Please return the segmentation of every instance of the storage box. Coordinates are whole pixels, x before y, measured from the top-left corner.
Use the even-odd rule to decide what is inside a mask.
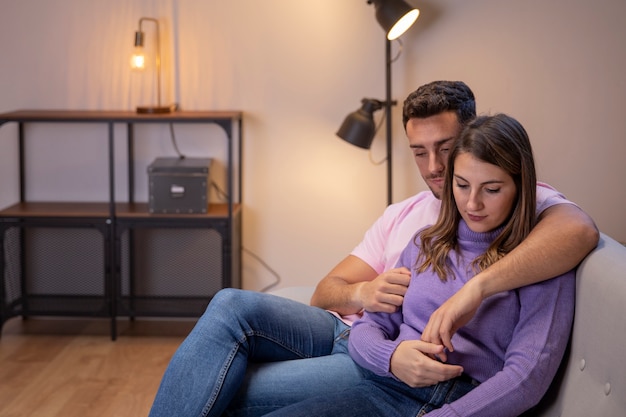
[[[169,157],[167,158],[157,158],[148,167],[149,191],[149,209],[151,213],[183,214],[206,213],[209,205],[210,167],[212,160],[208,158],[183,158]]]

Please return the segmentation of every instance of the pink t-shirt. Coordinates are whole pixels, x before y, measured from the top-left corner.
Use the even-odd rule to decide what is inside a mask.
[[[440,209],[441,201],[433,196],[432,191],[424,191],[401,202],[388,206],[382,215],[365,234],[364,239],[350,254],[357,257],[372,267],[378,274],[395,267],[401,253],[415,233],[420,229],[436,222]],[[554,205],[565,203],[573,204],[551,186],[538,182],[537,191],[537,216],[546,209]]]

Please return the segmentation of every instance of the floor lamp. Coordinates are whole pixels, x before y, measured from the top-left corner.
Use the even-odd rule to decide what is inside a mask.
[[[338,136],[350,143],[365,149],[369,149],[376,133],[376,127],[373,118],[373,112],[385,108],[386,136],[387,188],[387,204],[392,204],[392,128],[391,109],[396,103],[391,96],[391,41],[396,39],[404,33],[415,21],[419,15],[419,10],[410,6],[403,0],[368,0],[367,4],[374,4],[376,12],[376,19],[386,33],[385,48],[385,82],[386,96],[384,101],[368,98],[363,98],[361,108],[347,116],[337,132]]]

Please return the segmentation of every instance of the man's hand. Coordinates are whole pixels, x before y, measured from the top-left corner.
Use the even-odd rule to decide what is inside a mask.
[[[358,296],[362,302],[364,309],[369,312],[380,312],[391,313],[395,312],[402,303],[410,281],[411,274],[408,268],[394,268],[379,275],[372,281],[363,282],[358,291]]]
[[[422,334],[422,341],[444,346],[450,351],[454,350],[451,340],[452,336],[457,330],[465,325],[472,319],[483,300],[483,297],[477,287],[470,284],[471,280],[456,293],[445,302],[431,315],[427,324]],[[440,359],[446,361],[445,353],[442,352]]]
[[[462,366],[445,364],[433,359],[428,356],[440,356],[444,349],[442,345],[433,344],[418,340],[410,340],[401,342],[392,355],[390,363],[390,369],[393,375],[411,387],[415,388],[428,386],[460,376],[463,371]]]

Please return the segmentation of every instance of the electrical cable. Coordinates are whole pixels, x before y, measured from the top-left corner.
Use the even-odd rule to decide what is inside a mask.
[[[180,159],[185,159],[186,157],[185,155],[181,153],[178,147],[174,131],[174,127],[173,123],[169,123],[170,130],[170,134],[173,147]]]
[[[370,147],[369,150],[368,154],[370,162],[374,165],[380,165],[384,163],[387,159],[387,157],[385,157],[381,160],[376,162],[373,158],[372,151],[372,147]],[[387,111],[385,110],[382,115],[381,119],[377,125],[375,131],[375,135],[376,135],[384,123],[385,119],[387,116]]]
[[[218,196],[222,201],[228,201],[229,199],[229,197],[227,193],[223,191],[216,182],[212,181],[211,184],[210,184],[213,189],[215,189]]]
[[[280,275],[272,268],[261,258],[257,255],[251,251],[244,247],[242,247],[242,251],[246,253],[250,256],[256,260],[268,271],[275,277],[275,281],[266,286],[259,290],[261,292],[266,292],[278,285],[281,281]],[[211,181],[211,186],[217,191],[218,197],[228,202],[228,194],[221,189],[217,183]]]
[[[266,292],[278,285],[281,281],[280,275],[273,269],[263,260],[257,255],[246,248],[242,247],[242,251],[243,251],[255,259],[264,267],[275,277],[275,281],[259,290],[261,292]]]
[[[390,63],[393,63],[398,60],[402,53],[403,49],[403,45],[402,41],[398,38],[395,40],[398,42],[399,46],[396,56],[391,59],[390,58]]]
[[[258,291],[262,292],[266,292],[278,285],[281,281],[280,275],[273,269],[261,258],[257,255],[251,251],[244,247],[242,247],[242,251],[246,253],[250,256],[256,260],[268,271],[275,277],[275,281],[264,287]],[[169,123],[172,144],[179,158],[182,159],[186,158],[186,156],[180,152],[177,143],[173,123]],[[229,197],[227,193],[222,189],[219,186],[216,182],[212,181],[210,185],[215,189],[217,193],[219,198],[223,200],[228,201]]]

